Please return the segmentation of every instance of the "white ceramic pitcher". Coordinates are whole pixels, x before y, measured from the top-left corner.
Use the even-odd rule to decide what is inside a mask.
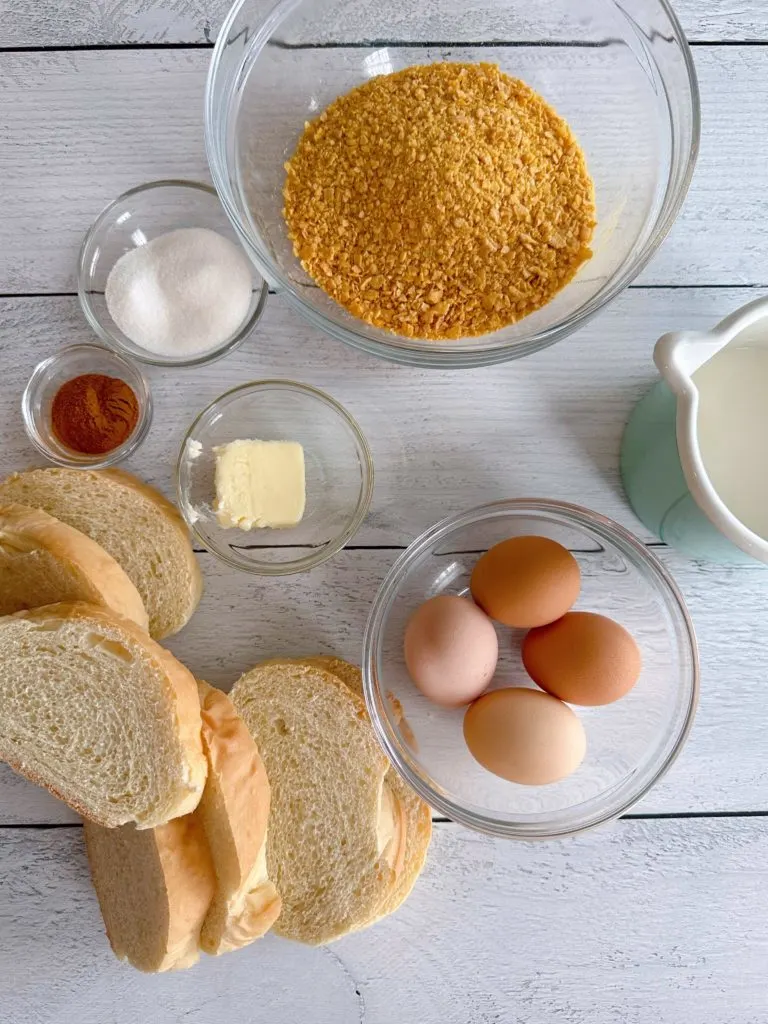
[[[677,332],[663,336],[656,345],[653,358],[663,378],[634,409],[622,442],[621,469],[625,490],[638,517],[662,540],[694,557],[732,562],[755,559],[768,564],[768,297],[753,302],[731,315],[709,332]]]

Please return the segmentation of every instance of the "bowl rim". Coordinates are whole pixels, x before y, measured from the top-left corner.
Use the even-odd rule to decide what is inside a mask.
[[[150,383],[140,367],[124,354],[104,345],[89,342],[69,345],[61,348],[36,364],[22,393],[21,404],[22,417],[29,440],[44,457],[56,465],[68,468],[91,469],[103,469],[112,466],[133,454],[146,438],[153,419],[153,404]],[[31,399],[33,391],[55,365],[76,352],[85,353],[94,352],[114,360],[118,367],[124,368],[131,379],[127,381],[134,389],[139,405],[139,416],[135,429],[122,444],[108,452],[94,456],[73,453],[71,458],[49,447],[37,430],[31,408]]]
[[[324,391],[311,385],[284,378],[271,378],[247,382],[229,389],[204,407],[193,420],[181,443],[176,463],[175,475],[177,502],[187,526],[205,549],[225,564],[253,575],[272,577],[288,576],[309,570],[327,561],[344,548],[363,523],[370,509],[374,486],[374,466],[372,454],[366,438],[356,419],[335,399]],[[343,531],[312,554],[291,561],[280,563],[252,562],[247,565],[210,546],[209,540],[199,529],[197,519],[182,492],[182,472],[189,442],[196,439],[194,435],[199,424],[216,409],[219,403],[245,392],[259,392],[267,389],[290,390],[318,400],[337,414],[350,430],[357,445],[361,474],[361,488],[356,507]]]
[[[126,357],[148,365],[185,368],[201,366],[223,357],[240,346],[259,322],[264,312],[269,292],[269,285],[260,270],[249,260],[252,269],[261,280],[261,289],[253,312],[234,335],[217,347],[187,359],[181,359],[159,355],[148,350],[142,352],[139,344],[131,343],[135,348],[127,346],[121,332],[110,330],[97,314],[90,297],[88,262],[100,231],[110,220],[115,209],[121,204],[135,196],[148,192],[165,188],[184,189],[203,193],[215,199],[222,209],[223,216],[232,224],[231,219],[224,209],[217,191],[206,183],[193,180],[168,178],[154,180],[130,188],[105,205],[91,223],[84,236],[80,246],[77,264],[77,292],[82,311],[89,325],[101,341],[111,349]],[[254,281],[254,292],[259,282]]]
[[[566,319],[524,340],[485,349],[438,348],[434,342],[397,336],[397,342],[371,338],[349,326],[343,326],[306,302],[294,288],[289,276],[271,258],[265,249],[254,244],[229,189],[224,161],[219,159],[219,129],[226,118],[217,116],[216,81],[225,50],[231,41],[232,29],[243,7],[252,0],[235,0],[218,35],[207,75],[204,103],[204,138],[210,173],[222,205],[244,247],[261,274],[304,319],[336,340],[372,355],[398,363],[436,369],[459,369],[493,365],[524,357],[547,348],[583,327],[616,298],[645,268],[668,235],[687,197],[699,154],[701,133],[701,104],[697,73],[689,43],[669,0],[654,0],[670,23],[672,41],[679,47],[686,73],[689,93],[690,145],[682,163],[683,169],[675,189],[671,191],[669,176],[653,228],[634,260],[608,287],[601,290]],[[273,32],[305,0],[278,0],[253,31],[246,55],[250,64],[256,59]],[[233,79],[242,80],[242,60],[239,72]],[[231,101],[232,88],[228,88],[227,99]]]
[[[409,786],[431,806],[456,822],[489,835],[520,840],[549,840],[583,833],[620,817],[651,790],[673,765],[686,743],[694,722],[700,691],[700,662],[694,626],[679,588],[669,572],[649,549],[626,529],[607,517],[581,506],[551,499],[519,498],[491,502],[443,519],[417,537],[393,564],[377,592],[365,627],[362,658],[364,695],[375,734],[394,768]],[[687,682],[687,707],[671,748],[640,789],[626,795],[617,805],[593,814],[575,826],[553,827],[549,825],[510,822],[468,810],[425,781],[403,756],[402,747],[380,708],[386,698],[378,687],[376,666],[386,613],[397,595],[402,575],[412,562],[443,536],[461,528],[472,525],[490,512],[553,512],[576,526],[599,528],[618,546],[628,548],[655,576],[656,580],[667,593],[679,614],[690,657],[690,676]]]

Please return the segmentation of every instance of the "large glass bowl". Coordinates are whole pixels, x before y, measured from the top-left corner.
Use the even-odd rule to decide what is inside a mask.
[[[281,0],[265,18],[263,0],[237,0],[221,29],[213,56],[206,92],[206,145],[213,180],[225,209],[258,269],[286,300],[316,326],[349,345],[403,363],[453,368],[491,364],[523,356],[552,344],[581,326],[632,281],[657,249],[678,214],[692,176],[699,142],[699,99],[692,58],[679,23],[666,0],[470,0],[388,0]],[[593,257],[552,303],[516,324],[482,337],[442,342],[405,338],[368,325],[345,311],[311,281],[294,256],[282,216],[284,168],[304,127],[335,98],[376,75],[434,61],[491,61],[540,92],[572,126],[585,152],[595,184],[598,218]]]
[[[525,839],[547,839],[573,834],[608,821],[627,811],[669,768],[684,744],[692,724],[698,697],[698,656],[694,632],[681,595],[668,573],[641,543],[614,522],[578,506],[543,500],[511,500],[483,506],[437,524],[412,544],[391,569],[374,602],[365,634],[363,661],[365,697],[376,733],[399,774],[433,807],[454,820],[489,834]],[[626,697],[608,706],[574,708],[586,730],[588,753],[575,774],[555,784],[533,787],[514,784],[489,773],[469,754],[462,733],[464,709],[445,709],[426,700],[409,679],[403,656],[404,627],[420,603],[438,594],[468,595],[470,574],[479,556],[494,544],[515,535],[539,535],[552,538],[572,550],[581,568],[582,588],[575,608],[606,614],[627,628],[640,646],[643,664],[640,680]],[[519,650],[524,631],[498,626],[500,659],[491,687],[518,686],[536,688],[522,666]],[[393,695],[401,705],[403,717],[388,696]]]

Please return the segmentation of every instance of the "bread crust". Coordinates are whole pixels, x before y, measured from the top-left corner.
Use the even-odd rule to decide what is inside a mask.
[[[84,822],[84,834],[93,883],[98,897],[108,939],[116,956],[144,972],[155,973],[188,968],[198,961],[200,932],[214,893],[216,882],[211,856],[201,823],[194,813],[171,821],[150,831],[131,835],[128,825],[117,829],[106,829],[89,822]],[[129,885],[132,880],[130,876],[131,866],[127,866],[128,877],[121,879],[122,858],[133,854],[132,843],[153,843],[164,894],[167,930],[163,938],[163,952],[160,959],[150,960],[149,952],[129,949],[109,902],[108,889],[111,884]]]
[[[245,946],[268,931],[280,911],[280,898],[266,874],[265,842],[269,810],[269,784],[256,745],[226,694],[203,682],[197,684],[200,702],[203,747],[208,763],[208,776],[203,797],[196,810],[147,832],[129,831],[133,826],[107,830],[86,821],[85,832],[91,869],[110,943],[117,957],[128,960],[141,971],[159,972],[189,967],[199,959],[199,950],[215,955]],[[149,952],[128,949],[125,931],[121,932],[109,894],[109,867],[118,872],[123,858],[131,853],[130,844],[153,843],[162,879],[168,930],[161,959],[151,960]],[[227,864],[217,863],[223,844],[232,848],[223,850]],[[142,920],[131,925],[150,930],[150,923]],[[136,880],[129,876],[119,881],[124,885]],[[234,888],[225,885],[236,875]],[[222,809],[229,817],[222,821]]]
[[[190,580],[190,606],[187,618],[172,631],[176,633],[186,625],[200,602],[203,592],[203,576],[197,559],[193,551],[188,528],[178,508],[157,490],[126,471],[118,468],[111,468],[99,471],[95,471],[137,490],[156,506],[158,510],[168,521],[183,542],[183,549]]]
[[[359,786],[367,802],[372,797],[378,784],[378,803],[371,802],[371,821],[359,820],[359,829],[367,832],[360,852],[370,853],[371,859],[357,880],[348,876],[338,878],[340,889],[337,893],[335,877],[326,877],[320,909],[315,913],[316,903],[281,886],[281,878],[290,886],[280,862],[275,838],[280,821],[297,822],[290,793],[276,790],[282,801],[282,806],[274,806],[268,846],[268,860],[284,901],[283,912],[275,925],[275,931],[284,937],[312,945],[331,942],[356,929],[394,888],[397,875],[392,862],[397,860],[397,850],[376,850],[377,840],[376,809],[380,804],[388,763],[370,731],[364,701],[335,675],[324,668],[295,659],[276,658],[260,663],[236,683],[231,695],[236,708],[248,724],[249,718],[243,709],[251,705],[259,708],[261,699],[252,687],[256,673],[268,680],[270,670],[284,670],[291,678],[280,685],[307,688],[318,697],[326,687],[329,705],[365,723],[365,729],[355,741],[366,752],[364,765],[350,755],[350,761],[360,773]],[[316,888],[320,880],[307,877],[301,881],[297,874],[293,880],[299,889],[306,883]],[[290,851],[293,841],[284,830],[280,835],[281,850]],[[357,819],[350,818],[341,828],[348,834],[357,827]],[[270,746],[261,744],[270,772]],[[314,741],[306,744],[306,751],[312,750],[321,737],[315,736]],[[340,807],[337,793],[334,801],[337,815]],[[323,772],[332,763],[323,759]],[[347,885],[353,897],[343,891]]]
[[[149,624],[147,613],[139,592],[117,561],[92,539],[74,528],[59,521],[42,510],[15,503],[0,506],[0,539],[10,537],[13,543],[47,550],[56,558],[77,568],[100,597],[100,603],[119,616],[129,619],[147,631]]]
[[[82,621],[97,625],[101,624],[125,633],[159,665],[167,680],[174,698],[177,733],[180,745],[186,756],[186,775],[173,805],[146,819],[136,822],[138,829],[155,827],[171,819],[190,813],[199,803],[207,774],[207,762],[202,750],[200,709],[196,681],[189,671],[171,654],[154,641],[139,626],[127,619],[119,618],[105,609],[82,602],[52,604],[42,608],[19,612],[9,618],[19,618],[46,625],[61,621]],[[21,763],[6,751],[0,750],[0,759],[5,760],[13,770],[46,789],[67,804],[80,815],[106,827],[115,827],[126,823],[126,819],[119,815],[102,815],[93,808],[84,807],[75,796],[63,793],[28,766]]]
[[[158,491],[124,470],[118,469],[90,470],[71,469],[55,467],[35,467],[25,471],[12,473],[0,483],[0,502],[2,502],[6,487],[24,479],[32,475],[40,474],[57,481],[66,481],[70,476],[111,482],[113,486],[129,489],[137,493],[152,506],[177,537],[179,557],[183,560],[183,574],[190,589],[182,603],[183,610],[180,619],[172,621],[170,625],[161,625],[156,621],[150,623],[153,637],[158,640],[174,634],[185,626],[199,604],[203,590],[203,579],[199,564],[193,550],[188,530],[179,510]]]
[[[266,933],[278,918],[282,901],[266,870],[266,846],[270,801],[270,785],[256,743],[227,695],[200,680],[198,684],[201,707],[203,747],[208,761],[208,781],[197,812],[209,838],[218,879],[217,891],[202,929],[201,946],[209,955],[217,955],[243,947]],[[216,850],[223,844],[229,848],[221,853],[229,860],[227,865],[217,863]]]
[[[176,819],[153,830],[167,887],[169,904],[172,910],[170,915],[166,954],[157,971],[185,969],[199,960],[201,929],[215,892],[215,874],[209,847],[200,821],[195,813]]]
[[[394,796],[399,802],[405,818],[405,845],[402,868],[399,872],[394,889],[383,901],[371,924],[396,910],[410,894],[425,864],[432,836],[432,813],[430,808],[400,776],[391,766],[386,777],[386,782],[390,787]],[[359,668],[334,656],[318,655],[303,660],[332,672],[356,693],[363,696],[362,672]],[[402,708],[396,699],[390,696],[397,715],[403,720]]]

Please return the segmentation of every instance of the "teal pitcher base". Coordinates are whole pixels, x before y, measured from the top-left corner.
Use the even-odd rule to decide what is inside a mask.
[[[685,478],[679,456],[676,438],[676,398],[661,379],[634,408],[623,434],[620,462],[621,479],[630,505],[643,524],[663,541],[691,557],[726,563],[756,563],[751,558],[728,540],[717,530],[691,496]]]

